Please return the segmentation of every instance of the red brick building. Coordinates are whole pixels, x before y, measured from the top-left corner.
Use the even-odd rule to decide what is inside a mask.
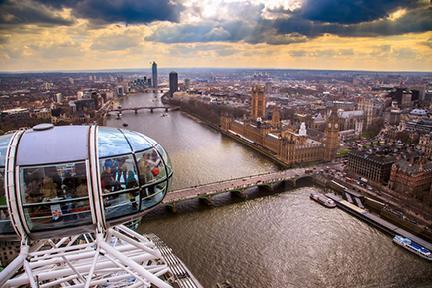
[[[396,192],[399,193],[408,198],[414,199],[427,205],[432,207],[432,161],[427,162],[423,159],[416,161],[403,159],[394,163],[392,167],[389,183],[389,187]]]

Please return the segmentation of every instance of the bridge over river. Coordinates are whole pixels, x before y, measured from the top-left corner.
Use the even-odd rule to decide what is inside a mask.
[[[180,109],[179,107],[175,106],[136,106],[138,107],[133,107],[119,108],[111,109],[107,110],[108,113],[113,112],[122,113],[120,112],[129,111],[134,111],[136,115],[137,114],[139,110],[149,110],[152,114],[154,110],[163,110],[166,112],[171,111],[175,111]]]
[[[198,198],[207,204],[211,204],[211,196],[219,194],[229,192],[240,197],[244,197],[243,193],[246,188],[257,187],[265,189],[272,189],[272,184],[283,183],[283,182],[291,184],[291,186],[295,187],[298,181],[302,179],[310,181],[315,174],[321,169],[322,169],[329,165],[328,163],[311,167],[287,169],[282,171],[272,172],[233,179],[225,180],[196,186],[172,191],[168,192],[163,202],[166,206],[175,212],[176,210],[176,203],[185,200]]]

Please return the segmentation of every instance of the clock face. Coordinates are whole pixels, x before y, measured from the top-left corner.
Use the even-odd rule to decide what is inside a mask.
[[[328,128],[331,128],[332,124],[331,126],[331,123],[328,123]]]
[[[335,127],[336,128],[338,128],[338,124],[336,122]]]

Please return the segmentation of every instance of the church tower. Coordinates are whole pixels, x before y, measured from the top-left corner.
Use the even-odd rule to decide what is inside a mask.
[[[274,128],[279,129],[281,126],[281,118],[280,111],[275,105],[272,109],[272,116],[271,123],[273,127]]]
[[[330,116],[327,121],[327,124],[325,132],[326,139],[325,142],[325,147],[324,160],[331,161],[335,159],[336,157],[336,153],[339,147],[339,118],[336,109],[333,109]]]
[[[264,117],[266,113],[266,98],[263,89],[264,88],[259,85],[257,85],[252,88],[251,109],[251,117],[254,121],[258,118],[264,118]]]
[[[226,114],[222,114],[220,117],[220,122],[219,127],[224,131],[228,131],[230,128],[232,118],[228,115]]]

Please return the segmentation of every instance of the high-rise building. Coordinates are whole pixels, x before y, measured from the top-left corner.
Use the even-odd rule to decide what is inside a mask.
[[[174,93],[178,91],[178,75],[175,71],[169,73],[169,92],[171,97],[172,97]]]
[[[272,83],[270,82],[266,82],[265,85],[265,93],[267,94],[272,93]]]
[[[254,120],[258,118],[264,118],[264,117],[266,113],[266,98],[263,89],[264,88],[259,85],[255,85],[252,89],[251,110],[251,116]]]
[[[184,88],[186,91],[190,89],[190,79],[185,79],[184,82]]]
[[[116,93],[117,97],[121,97],[125,95],[125,92],[124,87],[119,85],[119,86],[116,87]]]
[[[56,93],[56,102],[58,103],[62,103],[63,99],[63,97],[62,93]]]
[[[158,86],[157,69],[157,65],[154,61],[152,64],[152,86],[153,88],[157,88]]]
[[[330,161],[335,159],[336,158],[336,154],[339,147],[339,119],[337,111],[334,109],[331,113],[327,122],[327,125],[325,133],[326,137],[325,144],[325,160]]]

